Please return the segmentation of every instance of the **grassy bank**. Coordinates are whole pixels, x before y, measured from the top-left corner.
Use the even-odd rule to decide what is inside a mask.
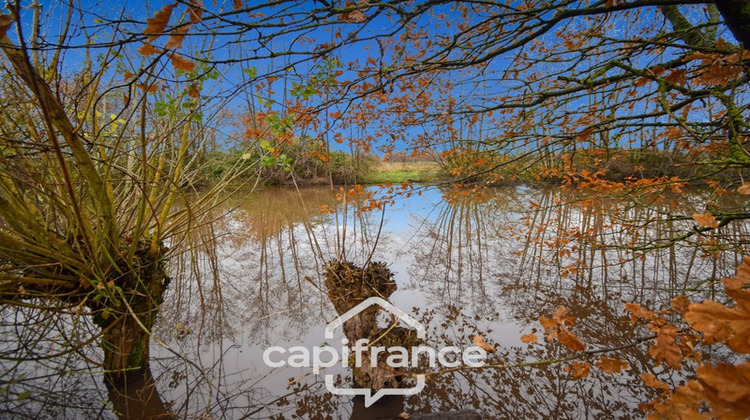
[[[391,183],[427,183],[436,182],[445,179],[445,173],[439,164],[435,162],[378,162],[366,173],[362,176],[362,183],[370,184]]]

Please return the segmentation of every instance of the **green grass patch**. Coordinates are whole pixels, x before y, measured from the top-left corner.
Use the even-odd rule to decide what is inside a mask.
[[[444,172],[439,164],[435,162],[380,162],[373,167],[362,179],[362,183],[427,183],[439,181],[445,177]]]

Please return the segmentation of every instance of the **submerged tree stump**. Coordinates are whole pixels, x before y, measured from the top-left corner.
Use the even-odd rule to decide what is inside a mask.
[[[373,262],[362,268],[349,261],[333,260],[324,266],[325,285],[328,291],[328,296],[340,316],[370,297],[380,297],[387,300],[390,295],[397,290],[393,274],[384,262]],[[383,328],[379,325],[377,317],[381,310],[379,306],[373,305],[344,323],[342,327],[345,335],[352,345],[359,339],[368,338],[370,344],[387,348],[395,346],[410,348],[419,344],[415,330],[395,326]],[[375,391],[384,388],[397,388],[401,386],[402,370],[388,366],[385,362],[390,353],[385,351],[378,354],[375,368],[373,367],[368,352],[364,354],[361,366],[353,368],[354,382],[357,387],[369,388]]]

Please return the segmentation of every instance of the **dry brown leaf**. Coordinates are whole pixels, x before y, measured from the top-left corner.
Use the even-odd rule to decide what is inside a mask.
[[[705,53],[696,51],[688,55],[683,58],[683,62],[686,62],[694,60],[711,61],[719,60],[720,54],[716,53]]]
[[[580,379],[585,378],[589,375],[591,363],[585,362],[573,361],[570,366],[566,366],[563,370],[569,373],[573,379]]]
[[[352,11],[340,14],[340,18],[344,21],[350,23],[361,23],[365,21],[368,17],[362,11],[358,10],[354,10]]]
[[[731,308],[711,300],[707,300],[699,304],[691,304],[688,311],[685,315],[685,319],[692,324],[693,329],[703,333],[704,339],[707,344],[722,342],[726,343],[732,350],[744,354],[750,353],[750,313],[746,310],[739,308]],[[747,295],[749,292],[727,290],[728,293]]]
[[[4,15],[0,15],[0,38],[1,38],[5,37],[8,30],[15,20],[13,16],[9,14],[2,14]]]
[[[563,326],[558,326],[557,337],[560,343],[571,349],[575,351],[581,351],[585,350],[585,344],[581,342],[578,337]]]
[[[741,76],[743,72],[742,66],[738,65],[728,65],[721,63],[713,63],[707,67],[705,71],[698,77],[693,79],[706,86],[719,85],[723,85],[732,80]]]
[[[538,342],[538,338],[536,334],[530,333],[531,334],[526,334],[521,336],[520,338],[523,343],[536,343]]]
[[[544,316],[541,316],[539,320],[542,325],[545,329],[545,332],[549,333],[551,329],[556,327],[557,323],[553,320]]]
[[[191,72],[194,71],[194,62],[191,60],[181,55],[174,53],[171,58],[172,63],[175,70],[183,70],[187,72]]]
[[[234,10],[236,10],[244,8],[244,1],[242,0],[233,0],[233,4]]]
[[[575,320],[575,316],[570,315],[570,310],[563,306],[557,306],[555,310],[553,318],[559,325],[563,325],[567,323],[569,325],[573,325]]]
[[[158,54],[162,51],[151,44],[149,43],[145,43],[137,50],[141,55],[148,56]]]
[[[696,381],[691,380],[686,384],[675,389],[674,393],[666,400],[660,403],[654,404],[654,409],[663,416],[655,418],[683,419],[707,419],[712,417],[707,414],[699,413],[703,402],[705,400],[703,387]]]
[[[695,350],[696,346],[701,342],[699,335],[693,331],[686,331],[679,337],[676,343],[682,353],[683,359],[698,362],[701,360],[701,354]]]
[[[689,299],[683,295],[681,295],[671,300],[672,308],[679,314],[683,315],[687,312],[688,308],[691,303]]]
[[[743,183],[737,190],[738,193],[742,195],[750,195],[750,182],[745,182],[747,183]]]
[[[699,381],[703,387],[714,411],[720,419],[729,413],[734,413],[732,417],[745,418],[750,412],[750,362],[745,362],[737,366],[724,363],[720,363],[714,366],[703,365],[696,369]]]
[[[722,282],[727,290],[738,290],[749,284],[750,284],[750,257],[745,256],[747,257],[743,257],[743,263],[738,267],[736,275],[734,277],[726,278],[722,279]]]
[[[192,98],[196,98],[200,96],[200,90],[198,86],[198,83],[192,83],[189,87],[188,92],[188,96]]]
[[[490,345],[485,341],[483,336],[479,335],[475,335],[472,340],[474,345],[483,349],[488,352],[495,352],[495,347]]]
[[[606,356],[602,356],[602,358],[595,364],[598,368],[606,373],[619,373],[623,370],[628,368],[629,365],[626,361],[618,359],[610,358]]]
[[[149,86],[147,90],[149,94],[157,91],[158,89],[158,85],[154,85],[156,84]],[[135,84],[134,86],[140,89],[145,90],[146,90],[146,86],[143,84]]]
[[[203,7],[205,6],[201,0],[189,0],[188,4],[188,8],[189,18],[192,23],[198,23],[202,21],[202,16],[204,12]]]
[[[682,365],[682,354],[679,348],[675,343],[676,337],[676,331],[673,335],[671,331],[668,333],[661,333],[657,335],[655,342],[649,349],[649,354],[658,361],[675,370],[680,369]]]
[[[716,218],[709,214],[694,214],[692,217],[701,227],[718,228],[719,224]]]
[[[146,20],[147,26],[143,33],[148,35],[150,42],[152,42],[164,33],[165,29],[169,22],[173,10],[179,3],[173,3],[175,4],[166,5],[160,10],[155,13],[153,17]]]
[[[181,48],[183,42],[186,36],[187,31],[191,28],[192,25],[188,24],[175,29],[170,33],[170,37],[164,47],[164,48],[169,49],[177,49]]]
[[[654,313],[638,304],[628,303],[624,307],[631,313],[631,317],[635,322],[639,319],[644,319],[648,321],[654,321],[656,317]]]
[[[401,412],[398,416],[399,419],[407,420],[410,419],[410,415],[404,412]]]
[[[687,71],[684,69],[679,69],[673,71],[668,75],[664,77],[664,80],[670,83],[678,85],[686,85],[686,80],[685,76]]]
[[[650,373],[641,373],[640,377],[646,386],[657,389],[668,391],[670,388],[668,384],[662,381],[658,380],[654,374]]]
[[[641,77],[637,79],[636,78],[635,85],[637,87],[641,87],[652,81],[652,79],[647,77]]]

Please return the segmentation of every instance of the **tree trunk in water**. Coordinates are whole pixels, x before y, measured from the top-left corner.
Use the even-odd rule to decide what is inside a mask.
[[[175,417],[164,403],[159,394],[154,383],[150,369],[148,367],[137,375],[129,375],[129,382],[114,385],[110,382],[110,378],[107,377],[106,382],[108,390],[109,398],[118,417],[123,420],[150,419],[156,420],[175,419]]]
[[[153,327],[169,281],[164,268],[163,249],[154,255],[145,247],[136,254],[137,267],[129,266],[127,271],[113,279],[110,283],[122,290],[121,296],[127,301],[127,305],[120,301],[109,301],[94,308],[94,320],[104,333],[101,344],[104,355],[104,377],[115,411],[121,419],[163,418],[174,418],[157,393],[149,366],[149,355],[150,335]]]

